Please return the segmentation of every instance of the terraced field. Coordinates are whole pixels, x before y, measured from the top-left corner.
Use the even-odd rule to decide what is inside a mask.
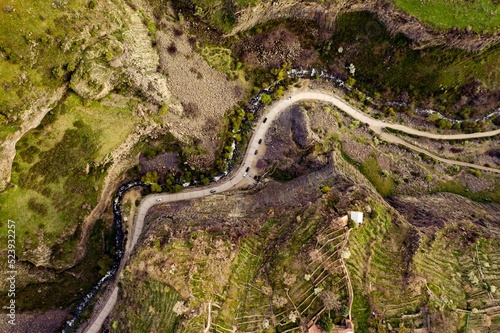
[[[234,327],[241,325],[248,328],[252,331],[254,326],[259,324],[259,318],[269,318],[270,313],[269,302],[260,287],[263,285],[263,281],[255,280],[259,269],[263,263],[263,244],[257,239],[253,237],[242,242],[238,252],[232,264],[231,275],[226,290],[227,298],[222,299],[223,302],[217,312],[214,325],[215,330],[226,330],[230,331]]]
[[[123,317],[111,324],[111,332],[174,332],[179,323],[179,318],[173,310],[176,303],[181,299],[179,294],[172,288],[164,284],[154,280],[149,279],[142,281],[133,281],[133,283],[125,284],[123,292],[129,303],[125,303],[120,306],[127,307],[130,303],[134,304],[134,311],[124,310],[127,314],[127,317]]]
[[[402,249],[407,238],[411,235],[409,226],[401,224],[397,226],[393,225],[390,213],[380,206],[375,208],[380,216],[377,220],[367,219],[359,229],[353,231],[348,245],[351,256],[346,260],[348,269],[350,273],[354,289],[353,318],[360,332],[365,332],[368,328],[368,320],[367,313],[372,312],[376,320],[385,320],[394,327],[398,326],[402,317],[419,313],[421,304],[425,299],[425,295],[419,291],[409,288],[404,278],[406,264]]]
[[[126,320],[144,307],[135,307],[133,303],[141,301],[139,297],[133,297],[127,292],[140,277],[146,276],[160,285],[159,289],[174,289],[177,296],[176,301],[183,300],[185,311],[162,321],[166,325],[173,325],[178,322],[183,332],[232,332],[236,327],[239,332],[300,332],[304,325],[311,325],[323,316],[331,317],[338,325],[348,314],[348,292],[346,275],[341,262],[341,253],[346,240],[346,226],[337,222],[337,218],[325,215],[323,211],[310,208],[290,220],[282,216],[263,222],[256,232],[236,240],[229,241],[222,235],[199,230],[167,241],[163,234],[169,233],[169,226],[162,226],[143,242],[140,252],[126,268],[123,279],[125,304],[129,304],[124,313],[118,308],[112,320],[116,323],[111,332],[133,327]],[[136,324],[145,329],[152,329],[157,325],[146,316],[145,320]],[[153,302],[147,310],[153,313],[164,309]]]

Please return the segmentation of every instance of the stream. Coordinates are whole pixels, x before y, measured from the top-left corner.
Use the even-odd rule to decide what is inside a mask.
[[[123,219],[121,209],[121,199],[128,190],[138,186],[146,186],[143,182],[136,180],[122,184],[117,190],[113,204],[114,227],[116,234],[116,247],[114,261],[111,268],[82,299],[74,311],[70,320],[66,321],[62,330],[63,333],[71,332],[75,323],[79,319],[91,300],[104,284],[106,282],[115,276],[119,268],[124,255],[125,239],[123,228]]]

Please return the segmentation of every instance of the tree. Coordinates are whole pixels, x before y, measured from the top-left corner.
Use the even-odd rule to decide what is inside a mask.
[[[158,184],[156,183],[154,183],[150,185],[152,193],[153,192],[157,192],[157,193],[162,191],[162,187]]]
[[[183,188],[182,185],[176,184],[173,187],[172,192],[176,193],[182,191]]]
[[[111,267],[113,263],[113,259],[108,256],[109,255],[105,255],[98,261],[98,265],[100,269],[99,272],[100,275],[105,275],[107,272]]]
[[[443,118],[437,119],[435,123],[438,128],[443,129],[450,129],[452,127],[453,123]]]
[[[284,87],[282,86],[278,86],[278,87],[274,93],[275,98],[278,98],[283,96],[284,94]]]
[[[333,331],[334,325],[332,319],[329,317],[331,316],[323,315],[320,319],[318,324],[325,332],[330,333]]]
[[[148,185],[159,182],[158,181],[158,175],[157,171],[153,171],[151,172],[147,172],[141,179],[142,182]]]
[[[350,77],[346,80],[346,83],[345,81],[346,86],[351,87],[353,87],[355,85],[356,81],[354,78]]]
[[[272,99],[270,95],[264,93],[264,94],[261,95],[261,100],[263,104],[267,104],[271,103]]]
[[[323,290],[319,293],[319,297],[322,301],[326,311],[336,310],[340,309],[342,303],[338,300],[338,296],[332,291],[328,290]]]

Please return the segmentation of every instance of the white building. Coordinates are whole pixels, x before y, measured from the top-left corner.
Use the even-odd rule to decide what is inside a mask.
[[[352,211],[348,213],[351,220],[355,222],[358,226],[363,223],[363,213],[361,212]]]

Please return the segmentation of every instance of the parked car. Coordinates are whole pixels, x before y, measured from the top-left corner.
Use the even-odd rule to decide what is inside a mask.
[[[249,171],[250,167],[247,167],[245,171],[247,173]]]
[[[286,98],[286,100],[290,100],[291,98],[291,96],[290,96]]]
[[[216,191],[216,189],[212,189],[211,191],[210,189],[210,193],[215,193]]]
[[[267,119],[267,118],[268,117],[264,118],[263,123],[266,123]]]

